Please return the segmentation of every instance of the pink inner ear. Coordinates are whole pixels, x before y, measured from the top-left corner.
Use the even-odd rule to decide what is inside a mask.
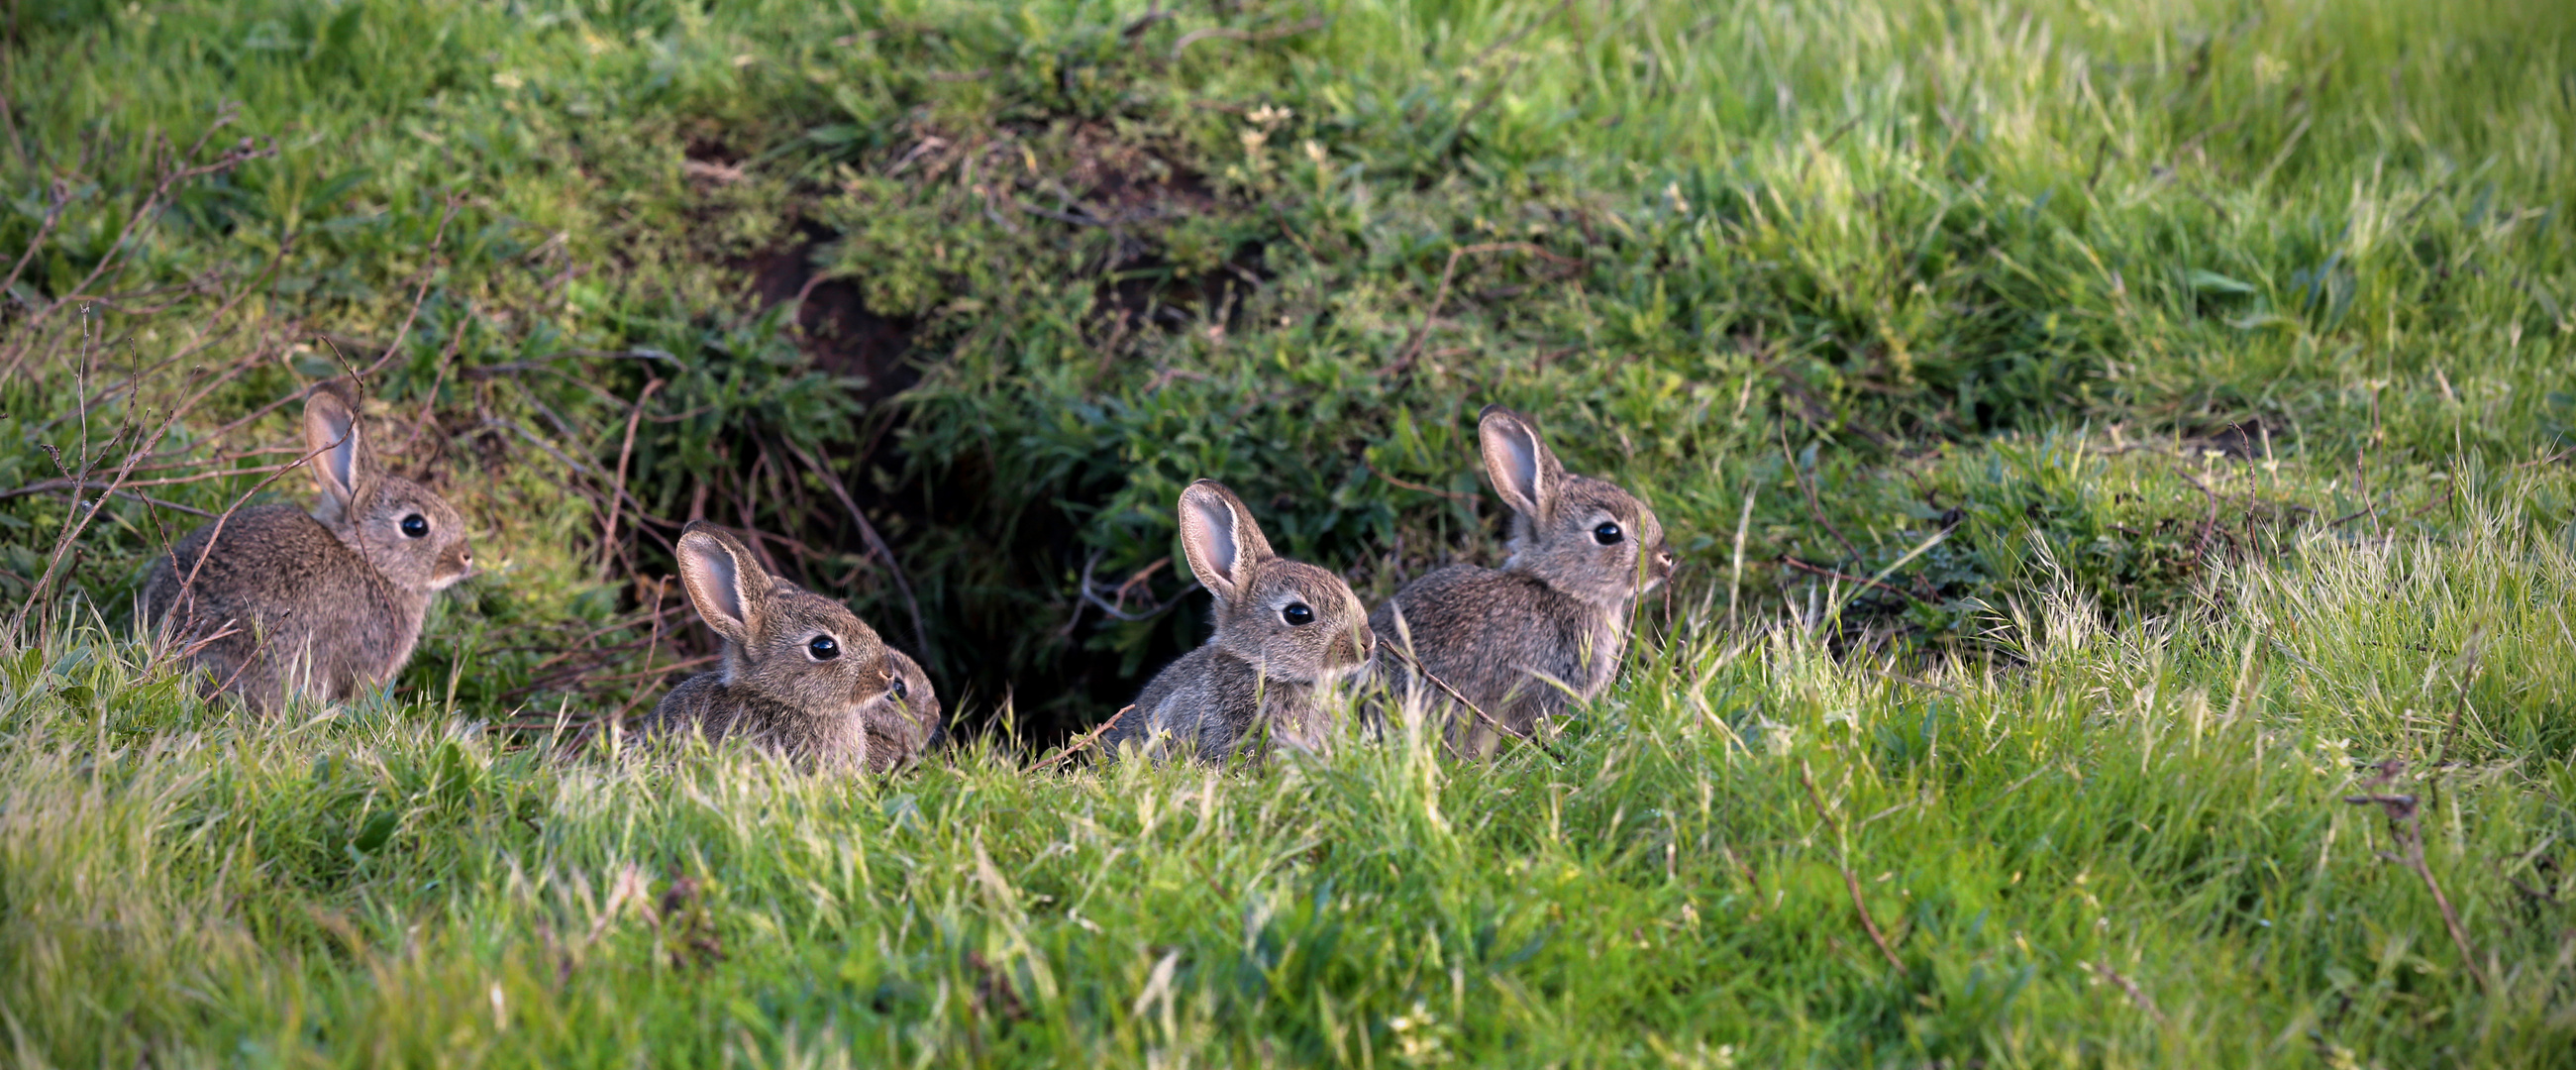
[[[1212,587],[1240,586],[1244,547],[1236,529],[1240,519],[1222,495],[1194,489],[1185,493],[1184,545],[1194,551],[1193,570],[1203,566],[1210,575],[1202,574],[1200,579]]]
[[[1510,492],[1534,511],[1541,508],[1539,448],[1534,433],[1515,420],[1506,424],[1489,437],[1499,448],[1500,471],[1494,473],[1498,483],[1507,485]]]
[[[354,498],[356,490],[356,476],[358,441],[355,425],[351,424],[343,428],[342,440],[325,456],[335,479],[343,489]]]
[[[716,538],[700,536],[684,539],[683,551],[688,556],[684,567],[692,591],[699,599],[702,612],[726,618],[724,622],[739,629],[747,624],[747,611],[741,585],[740,570],[731,553]]]
[[[1241,543],[1236,534],[1235,526],[1238,519],[1229,505],[1220,500],[1201,502],[1201,509],[1206,515],[1208,539],[1213,564],[1230,578],[1238,578],[1242,557]]]

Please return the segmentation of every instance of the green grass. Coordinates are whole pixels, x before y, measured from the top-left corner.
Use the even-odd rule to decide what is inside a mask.
[[[2571,918],[2576,448],[2576,8],[2523,2],[1751,3],[787,3],[25,0],[0,29],[0,303],[0,590],[16,626],[0,642],[0,1048],[26,1066],[432,1062],[573,1063],[2406,1065],[2576,1063],[2576,918]],[[1173,494],[1202,475],[1236,486],[1284,550],[1340,569],[1370,598],[1440,561],[1495,558],[1495,509],[1472,469],[1472,414],[1490,400],[1535,411],[1568,461],[1651,497],[1684,560],[1626,677],[1547,753],[1463,767],[1412,737],[1258,770],[1025,770],[1028,758],[1111,712],[1205,625],[1170,556]],[[438,478],[474,522],[483,575],[448,596],[391,694],[261,724],[203,704],[132,635],[128,606],[152,547],[243,497],[304,501],[301,473],[262,487],[293,410],[230,424],[349,364],[363,368],[395,461]],[[736,754],[650,764],[580,732],[644,701],[709,639],[657,593],[678,523],[696,513],[770,532],[781,572],[850,602],[931,668],[965,739],[922,769],[880,781],[815,780]],[[165,419],[140,501],[44,489],[65,476],[106,481]],[[2414,795],[2427,881],[2413,867],[2368,793]],[[875,554],[835,482],[894,553]]]
[[[26,653],[8,664],[1,1007],[29,1065],[242,1058],[255,1062],[829,1062],[1725,1064],[2560,1064],[2570,1051],[2569,907],[2563,842],[2576,832],[2565,743],[2576,670],[2563,604],[2576,579],[2566,533],[2512,509],[2470,509],[2449,539],[2304,543],[2294,573],[2250,568],[2219,580],[2236,622],[2207,629],[2109,629],[2071,600],[2029,605],[2022,667],[1908,684],[1834,659],[1795,628],[1753,638],[1697,616],[1547,756],[1527,748],[1491,767],[1458,766],[1418,733],[1252,774],[1141,766],[1037,775],[982,745],[888,781],[806,777],[750,757],[557,759],[417,705],[369,704],[301,723],[254,723],[186,702],[102,644]],[[2390,823],[2345,801],[2383,754],[2433,758],[2382,790],[2421,793],[2425,856],[2479,957],[2462,961],[2423,882],[2389,860]],[[1854,913],[1840,870],[1849,867],[1904,970],[1884,962]]]

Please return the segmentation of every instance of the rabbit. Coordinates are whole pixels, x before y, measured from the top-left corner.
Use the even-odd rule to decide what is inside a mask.
[[[921,666],[907,654],[889,647],[886,654],[895,677],[889,697],[878,707],[871,707],[862,718],[869,738],[869,766],[872,772],[886,772],[916,761],[944,738],[941,704]]]
[[[1458,563],[1412,580],[1374,612],[1370,625],[1392,648],[1379,663],[1389,681],[1414,681],[1417,665],[1449,688],[1420,692],[1437,705],[1454,707],[1452,688],[1511,734],[1528,738],[1541,720],[1564,712],[1570,696],[1588,700],[1602,693],[1614,675],[1625,644],[1628,612],[1633,600],[1670,576],[1675,562],[1656,514],[1638,497],[1608,482],[1566,472],[1528,417],[1496,404],[1480,412],[1479,441],[1485,468],[1511,514],[1507,558],[1500,570]],[[1453,726],[1471,754],[1485,753],[1497,742],[1495,726],[1453,708]]]
[[[464,522],[457,510],[433,490],[382,470],[358,422],[351,383],[318,383],[306,396],[303,418],[309,466],[323,495],[311,513],[283,504],[242,509],[193,531],[153,563],[142,594],[145,619],[209,675],[202,689],[209,699],[227,692],[257,712],[273,711],[297,693],[334,705],[390,680],[412,656],[432,597],[473,573],[473,555]]]
[[[642,727],[648,739],[666,740],[695,731],[712,740],[739,736],[805,764],[842,769],[889,768],[917,750],[922,721],[936,717],[936,697],[911,660],[889,649],[877,634],[840,603],[771,576],[747,547],[723,530],[702,520],[688,523],[677,546],[681,578],[696,612],[722,642],[720,668],[688,678],[665,695]]]
[[[1109,754],[1131,740],[1155,755],[1184,750],[1205,761],[1222,761],[1259,726],[1269,737],[1310,752],[1324,748],[1333,723],[1321,692],[1366,665],[1375,645],[1362,604],[1340,577],[1322,568],[1276,557],[1245,505],[1223,485],[1204,478],[1183,489],[1178,507],[1182,543],[1190,568],[1214,597],[1214,632],[1207,643],[1160,670],[1103,741]]]

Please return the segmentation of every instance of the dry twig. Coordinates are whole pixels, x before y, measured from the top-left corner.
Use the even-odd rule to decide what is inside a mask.
[[[1474,494],[1455,492],[1407,481],[1385,472],[1363,459],[1362,464],[1373,474],[1393,485],[1402,488],[1435,495],[1459,501],[1474,502],[1478,500],[1478,496]]]
[[[917,642],[920,646],[925,660],[933,658],[932,641],[912,588],[894,553],[858,506],[839,477],[799,447],[787,443],[786,449],[812,471],[844,506],[859,527],[861,535],[873,554],[884,559],[889,575],[906,603]]]
[[[1893,950],[1868,909],[1861,886],[1848,861],[1848,846],[1844,843],[1840,826],[1824,803],[1808,769],[1802,762],[1800,779],[1814,807],[1836,841],[1837,864],[1864,929],[1886,959],[1902,975],[1909,974],[1906,966]]]
[[[1792,472],[1810,507],[1812,518],[1841,544],[1846,551],[1848,561],[1859,562],[1861,558],[1854,544],[1835,526],[1827,518],[1821,508],[1820,500],[1804,468],[1797,460],[1789,445],[1784,424],[1780,424],[1778,430],[1785,460],[1789,462]]]
[[[603,576],[611,557],[618,554],[620,544],[617,534],[626,493],[625,487],[634,443],[645,407],[652,395],[665,385],[665,380],[651,378],[635,400],[625,432],[615,476],[609,513],[603,528],[603,551],[601,567]]]
[[[1446,263],[1432,303],[1426,310],[1421,321],[1408,340],[1404,355],[1379,373],[1391,376],[1406,370],[1420,357],[1434,320],[1450,292],[1456,265],[1466,255],[1508,251],[1526,252],[1578,270],[1584,261],[1561,256],[1531,242],[1511,241],[1472,244],[1454,249]]]
[[[1421,664],[1411,651],[1392,643],[1382,644],[1381,649],[1393,652],[1407,663],[1409,667],[1489,727],[1502,735],[1537,747],[1552,759],[1562,762],[1563,757],[1534,735],[1516,730],[1501,723],[1447,682]],[[1441,739],[1446,743],[1445,731]]]
[[[1322,28],[1327,22],[1325,16],[1317,15],[1287,26],[1258,31],[1252,31],[1229,27],[1209,27],[1192,31],[1179,38],[1170,51],[1169,58],[1175,62],[1188,47],[1203,40],[1218,38],[1242,41],[1262,41],[1278,39]]]
[[[1032,773],[1050,768],[1065,761],[1077,753],[1095,744],[1097,740],[1114,727],[1126,713],[1133,711],[1135,707],[1131,704],[1123,708],[1091,731],[1077,738],[1062,751],[1041,761],[1030,767]]]
[[[2479,959],[2454,908],[2434,877],[2425,861],[2418,819],[2418,798],[2413,795],[2369,793],[2345,798],[2345,802],[2356,805],[2378,805],[2389,820],[2391,837],[2402,853],[2398,854],[2380,853],[2383,859],[2403,862],[2413,870],[2428,888],[2467,970],[2483,988],[2492,989],[2491,983],[2481,968]],[[2404,767],[2404,762],[2392,760],[2382,764],[2380,776],[2369,783],[2374,786],[2393,780]]]
[[[1921,596],[1881,582],[1805,562],[1792,556],[1784,555],[1780,560],[1781,564],[1802,572],[1876,589],[1914,601],[1924,601]]]
[[[2146,1012],[2160,1025],[2166,1021],[2164,1014],[2152,999],[2133,981],[2112,968],[2106,959],[2089,964],[2098,976],[2122,989],[2137,1007]]]

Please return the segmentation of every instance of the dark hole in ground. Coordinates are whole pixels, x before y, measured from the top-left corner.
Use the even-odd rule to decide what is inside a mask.
[[[834,236],[825,226],[802,220],[794,227],[795,239],[781,247],[746,259],[739,267],[748,277],[753,294],[763,310],[789,300],[801,300],[796,317],[799,345],[819,370],[866,379],[860,396],[871,404],[907,389],[920,380],[920,367],[908,358],[917,327],[911,320],[881,316],[866,308],[859,286],[850,279],[818,279],[812,256],[816,247]]]
[[[1090,726],[1128,702],[1152,674],[1201,638],[1205,595],[1178,600],[1133,673],[1120,653],[1090,649],[1103,615],[1082,611],[1070,578],[1081,575],[1087,554],[1074,513],[1117,492],[1117,473],[1075,475],[1060,487],[993,487],[994,467],[965,457],[926,488],[910,475],[899,430],[908,416],[897,402],[882,429],[854,435],[850,453],[833,459],[853,500],[888,544],[910,580],[928,638],[914,634],[909,606],[887,583],[870,579],[853,605],[890,643],[922,657],[961,734],[1002,729],[995,717],[1006,695],[1014,708],[1010,732],[1021,744],[1044,746]],[[759,308],[797,300],[795,342],[817,369],[863,379],[858,396],[873,409],[917,384],[937,342],[912,321],[868,309],[859,279],[818,279],[814,251],[838,236],[820,224],[800,219],[787,242],[735,264]],[[1132,355],[1147,330],[1234,329],[1263,277],[1259,243],[1243,242],[1214,271],[1196,275],[1169,264],[1151,241],[1130,239],[1096,273],[1101,295],[1092,335],[1105,363]],[[1078,186],[1085,211],[1076,219],[1208,210],[1214,200],[1193,177],[1167,172],[1148,182],[1110,173]],[[870,551],[864,533],[835,499],[765,515],[776,533],[818,550],[863,557]],[[1185,571],[1167,567],[1139,589],[1139,605],[1159,604],[1188,581]],[[792,563],[787,574],[830,596],[851,597],[850,576],[799,575]],[[768,431],[743,427],[736,480],[753,473],[748,454]],[[1090,227],[1095,223],[1031,220],[1034,226]],[[709,514],[730,525],[740,521],[710,505]],[[696,644],[712,652],[712,639],[696,634]]]

